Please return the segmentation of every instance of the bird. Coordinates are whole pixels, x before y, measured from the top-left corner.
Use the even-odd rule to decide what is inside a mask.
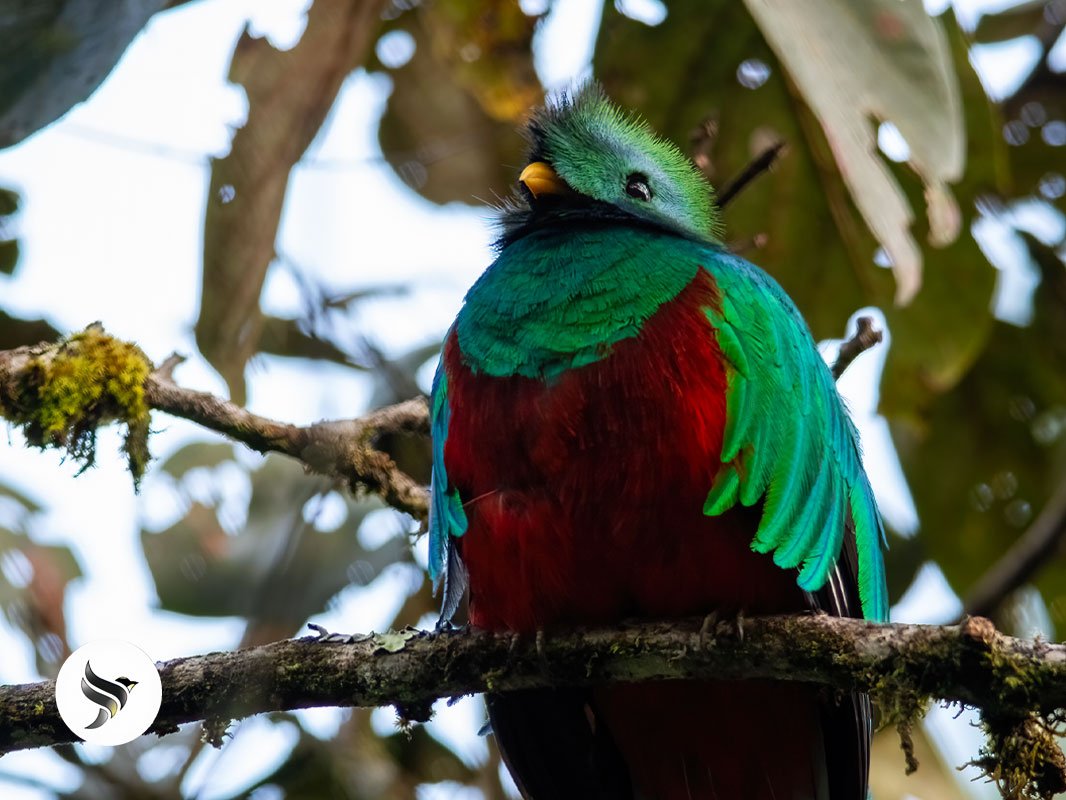
[[[442,596],[442,620],[451,620],[466,596],[469,624],[478,629],[537,636],[574,626],[607,625],[629,619],[816,612],[881,621],[888,619],[881,518],[861,458],[858,435],[801,313],[773,277],[726,247],[712,186],[680,149],[610,100],[596,82],[552,98],[532,114],[525,129],[530,149],[513,198],[503,208],[495,259],[469,290],[445,339],[431,392],[432,469],[429,529],[429,572]],[[633,800],[867,800],[871,712],[869,697],[787,682],[680,680],[486,694],[489,724],[514,782],[527,800],[602,798]]]

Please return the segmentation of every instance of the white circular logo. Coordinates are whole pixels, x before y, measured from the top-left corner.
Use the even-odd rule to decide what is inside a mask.
[[[96,744],[113,746],[126,744],[144,733],[154,721],[161,705],[162,691],[160,677],[153,661],[142,650],[127,642],[119,640],[97,640],[78,648],[63,664],[56,679],[56,703],[62,719],[74,734],[84,740]]]

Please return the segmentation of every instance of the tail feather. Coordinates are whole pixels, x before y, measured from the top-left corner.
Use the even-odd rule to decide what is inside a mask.
[[[502,755],[523,796],[532,800],[635,800],[626,766],[607,729],[600,723],[587,690],[561,689],[515,691],[504,695],[485,695],[492,728]]]

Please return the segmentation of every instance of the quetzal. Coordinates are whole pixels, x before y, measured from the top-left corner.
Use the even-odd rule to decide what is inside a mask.
[[[450,618],[469,585],[469,620],[476,628],[527,633],[577,624],[607,624],[627,618],[699,615],[711,612],[761,614],[811,610],[883,621],[887,616],[880,515],[861,462],[857,435],[799,310],[772,278],[722,245],[712,188],[681,151],[617,108],[593,84],[536,112],[527,127],[531,150],[515,200],[504,211],[497,258],[471,289],[445,342],[432,390],[433,473],[429,571],[444,587],[444,613]],[[871,709],[866,695],[840,696],[798,683],[679,681],[605,686],[585,690],[549,689],[487,696],[491,725],[509,769],[526,798],[597,798],[743,800],[866,800]]]

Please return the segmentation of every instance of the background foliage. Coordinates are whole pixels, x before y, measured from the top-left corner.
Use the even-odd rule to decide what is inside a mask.
[[[797,301],[819,339],[837,338],[860,307],[881,308],[891,339],[879,388],[879,402],[914,505],[919,529],[897,514],[887,560],[894,603],[932,569],[962,599],[1029,526],[1066,479],[1066,176],[1066,78],[1051,57],[1066,22],[1063,2],[1017,2],[964,29],[949,8],[931,26],[916,2],[872,1],[867,18],[851,19],[837,0],[805,0],[812,35],[799,29],[782,37],[784,19],[771,2],[646,1],[604,4],[593,46],[592,71],[613,96],[687,149],[720,188],[770,143],[785,142],[784,157],[725,210],[728,240],[774,275]],[[285,255],[278,232],[284,215],[292,213],[294,172],[329,126],[353,73],[386,77],[391,90],[376,128],[381,158],[425,204],[485,206],[509,193],[524,147],[514,128],[544,95],[541,31],[572,2],[314,0],[293,47],[281,46],[246,29],[233,44],[227,80],[243,89],[248,109],[224,157],[211,159],[203,181],[202,245],[200,301],[194,343],[236,401],[246,402],[264,358],[300,359],[360,376],[367,409],[418,395],[440,339],[386,342],[373,308],[401,309],[414,286],[388,279],[388,264],[367,266],[364,279],[347,286],[310,277]],[[345,496],[282,459],[256,460],[204,434],[166,453],[155,466],[146,498],[166,493],[172,512],[167,526],[144,524],[137,541],[153,582],[159,613],[241,621],[232,647],[295,635],[307,619],[336,605],[338,596],[378,605],[380,625],[424,624],[434,610],[412,525],[371,499]],[[340,711],[326,734],[309,715],[277,715],[232,742],[282,731],[284,742],[267,770],[223,792],[211,780],[196,730],[103,753],[57,747],[63,780],[0,774],[0,780],[63,797],[255,796],[260,797],[505,797],[496,756],[421,727],[398,732],[367,711]],[[116,4],[71,0],[31,3],[0,1],[0,73],[0,147],[14,148],[93,93],[149,18],[162,32],[174,6],[222,4],[225,0]],[[64,501],[48,484],[28,493],[14,481],[0,485],[0,602],[7,624],[31,645],[36,673],[52,677],[72,646],[65,611],[71,583],[83,579],[77,551],[47,530],[48,504]],[[1066,620],[1066,563],[1056,549],[1026,585],[1001,597],[993,616],[1007,632],[1061,639]],[[891,733],[875,745],[875,794],[880,798],[960,796],[970,791],[945,764],[954,753],[919,737],[920,772],[906,779]],[[974,67],[976,48],[1024,39],[1038,55],[1005,96],[990,97]],[[911,213],[922,273],[910,272],[867,209],[891,204],[893,185]],[[20,280],[20,204],[34,201],[5,179],[0,160],[0,272]],[[32,343],[64,333],[48,311],[8,308],[0,293],[0,348]],[[837,137],[848,123],[865,132],[882,178],[849,188],[846,172],[866,168]],[[827,98],[794,65],[828,59],[854,93]],[[286,316],[264,310],[264,287],[282,271],[302,313]],[[399,464],[421,481],[429,480],[426,444],[398,441],[389,445]],[[1012,247],[1013,259],[995,261],[987,230]],[[894,305],[901,281],[921,286],[909,304]],[[137,282],[113,290],[138,303]],[[815,43],[834,42],[830,58]],[[938,607],[927,621],[953,614]],[[961,168],[951,174],[953,145]],[[1029,290],[1010,281],[1028,275]],[[6,460],[21,444],[13,435]]]

